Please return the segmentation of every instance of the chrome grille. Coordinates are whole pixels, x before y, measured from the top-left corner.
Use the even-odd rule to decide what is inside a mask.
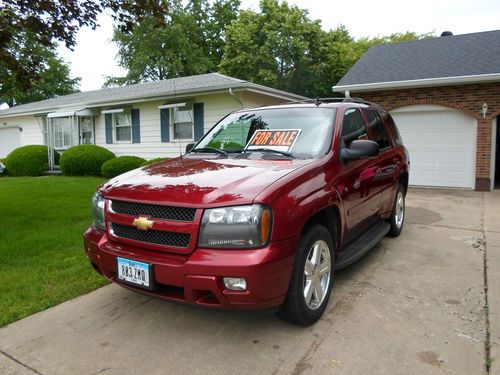
[[[111,208],[113,212],[136,216],[143,215],[155,218],[168,220],[192,222],[194,219],[196,213],[196,209],[194,208],[179,207],[131,202],[116,200],[111,200]]]
[[[152,230],[144,231],[130,226],[113,223],[111,225],[111,233],[118,237],[148,243],[167,246],[180,247],[184,248],[188,247],[190,241],[191,235],[186,233],[169,232],[165,231]]]

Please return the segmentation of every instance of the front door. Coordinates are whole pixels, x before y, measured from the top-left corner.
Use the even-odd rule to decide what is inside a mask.
[[[94,144],[94,134],[93,130],[94,126],[93,121],[93,117],[91,116],[85,116],[83,117],[79,117],[80,127],[80,144]]]
[[[346,229],[345,238],[348,243],[350,239],[356,238],[360,233],[377,219],[380,206],[380,191],[377,191],[374,179],[377,177],[377,170],[378,168],[376,159],[353,160],[342,165],[342,179],[344,182],[344,190],[342,193],[346,202],[347,211],[346,220]],[[352,108],[345,111],[343,118],[341,137],[341,148],[345,147],[349,147],[353,140],[368,140],[368,135],[366,127],[359,109]]]

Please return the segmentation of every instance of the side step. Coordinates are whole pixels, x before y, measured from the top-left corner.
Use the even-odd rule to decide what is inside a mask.
[[[344,249],[335,263],[334,268],[335,270],[343,268],[353,263],[359,259],[385,237],[385,236],[390,230],[390,224],[384,221],[379,221],[348,247]]]

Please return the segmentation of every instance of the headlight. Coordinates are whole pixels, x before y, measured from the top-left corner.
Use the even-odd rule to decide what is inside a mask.
[[[92,199],[92,207],[93,221],[95,226],[104,230],[105,230],[104,207],[105,201],[103,197],[100,193],[96,191],[93,196]]]
[[[223,248],[256,248],[261,247],[267,243],[270,235],[271,227],[271,212],[268,207],[258,204],[253,205],[237,206],[230,207],[209,209],[205,210],[202,220],[198,244],[200,247]]]

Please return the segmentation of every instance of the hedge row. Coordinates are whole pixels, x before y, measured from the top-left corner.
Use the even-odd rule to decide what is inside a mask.
[[[59,153],[55,152],[55,163],[60,165],[61,170],[64,175],[75,176],[81,176],[85,175],[96,176],[102,176],[107,178],[111,178],[134,169],[147,165],[165,160],[167,158],[157,158],[149,160],[134,156],[124,156],[116,157],[115,154],[105,148],[94,145],[81,145],[72,147],[67,150],[60,157]],[[11,152],[5,159],[0,159],[5,164],[8,174],[14,176],[38,176],[48,169],[48,151],[47,146],[39,145],[30,145],[20,147]]]

